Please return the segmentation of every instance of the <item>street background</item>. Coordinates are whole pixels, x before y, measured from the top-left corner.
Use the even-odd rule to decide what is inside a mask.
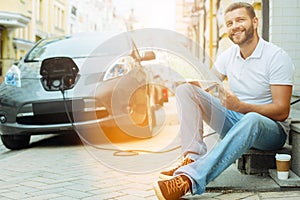
[[[112,143],[99,145],[105,148],[146,150],[148,152],[140,151],[136,156],[126,152],[102,150],[84,145],[76,135],[46,135],[32,136],[30,148],[12,152],[0,144],[0,199],[38,199],[60,200],[75,199],[106,199],[123,200],[156,199],[151,184],[158,179],[159,170],[177,165],[177,160],[180,156],[180,148],[164,153],[148,153],[152,151],[158,151],[167,150],[180,145],[180,139],[178,135],[178,125],[177,112],[174,106],[174,97],[170,102],[157,111],[159,117],[168,112],[168,117],[163,127],[154,138],[143,140],[133,139],[117,130],[111,131],[108,137]],[[9,68],[29,51],[35,43],[44,38],[66,34],[81,32],[106,31],[113,30],[117,32],[129,31],[140,28],[160,28],[173,30],[186,36],[197,44],[190,47],[191,52],[198,57],[207,52],[212,62],[220,52],[227,48],[229,44],[222,21],[222,16],[225,6],[236,0],[125,0],[30,0],[26,1],[20,0],[5,1],[0,0],[0,82]],[[299,38],[300,26],[300,0],[245,0],[254,6],[260,21],[260,33],[263,38],[283,48],[292,58],[296,68],[295,77],[294,98],[298,98],[300,93],[300,67],[300,42]],[[204,199],[233,200],[237,199],[260,200],[296,200],[300,199],[299,188],[290,188],[280,187],[269,177],[250,175],[241,175],[235,163],[209,185],[206,194],[186,197],[190,199]],[[217,140],[217,134],[206,139],[210,149]],[[207,65],[213,65],[205,59]],[[298,103],[294,108],[299,109]],[[167,145],[168,149],[162,149]]]
[[[80,141],[76,134],[57,135],[53,135],[33,136],[30,147],[19,151],[11,151],[0,145],[0,199],[26,199],[30,200],[35,199],[40,200],[93,199],[135,200],[150,199],[157,199],[151,185],[158,180],[158,175],[160,170],[168,167],[176,166],[178,158],[180,155],[180,148],[160,155],[152,154],[151,163],[155,166],[161,166],[147,172],[142,170],[147,168],[147,161],[142,157],[150,153],[138,152],[138,155],[134,155],[130,156],[126,153],[118,155],[114,155],[115,151],[99,150],[91,149]],[[233,200],[237,199],[260,200],[282,199],[291,200],[300,198],[300,191],[293,189],[281,189],[270,177],[265,177],[250,175],[241,175],[237,169],[236,164],[234,164],[214,181],[208,185],[206,194],[193,196],[189,195],[184,198],[191,199],[224,199]],[[121,138],[118,142],[117,138],[111,137],[114,146],[118,149],[136,149],[157,151],[162,143],[162,141],[168,142],[172,139],[175,147],[180,142],[177,134],[178,128],[178,121],[176,115],[175,98],[171,97],[169,103],[157,111],[159,116],[164,112],[167,116],[166,124],[162,130],[153,138],[143,140],[129,139],[129,137],[124,141],[125,135],[117,131],[109,133]],[[212,135],[206,139],[210,149],[218,139],[217,135]],[[173,160],[169,163],[165,163],[163,157]],[[101,147],[110,147],[111,144],[101,144]],[[99,158],[94,152],[98,152],[103,157]],[[164,163],[164,167],[160,164]]]

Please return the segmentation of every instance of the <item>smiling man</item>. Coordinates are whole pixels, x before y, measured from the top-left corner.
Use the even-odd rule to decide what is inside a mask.
[[[199,87],[189,84],[179,86],[176,91],[176,95],[179,108],[180,129],[182,141],[183,154],[186,159],[181,165],[173,170],[161,173],[171,175],[171,179],[158,181],[153,185],[158,199],[178,199],[189,191],[193,194],[201,194],[205,191],[206,185],[218,176],[246,151],[251,148],[263,150],[274,150],[279,149],[285,144],[289,127],[289,120],[290,102],[292,91],[294,66],[289,56],[280,48],[262,39],[257,33],[258,19],[251,4],[239,2],[232,4],[226,9],[224,17],[229,37],[234,45],[222,53],[215,62],[213,70],[221,80],[228,78],[229,89],[219,88],[219,98],[214,97]],[[203,121],[220,134],[221,141],[208,153],[204,155],[206,147],[203,141]]]

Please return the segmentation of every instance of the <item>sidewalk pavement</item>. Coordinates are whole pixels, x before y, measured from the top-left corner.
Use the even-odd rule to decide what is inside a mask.
[[[88,151],[86,147],[79,144],[63,146],[57,143],[48,145],[37,145],[33,144],[30,149],[23,150],[11,156],[6,156],[0,159],[0,199],[47,200],[57,200],[80,199],[85,200],[96,199],[129,200],[156,199],[152,186],[153,182],[157,180],[159,170],[149,173],[127,173],[114,169],[98,160]],[[293,200],[300,199],[300,191],[289,188],[281,188],[269,177],[242,175],[237,171],[235,164],[234,164],[214,181],[209,184],[205,194],[192,196],[188,195],[184,199],[236,200],[236,199],[259,200]],[[103,156],[113,156],[113,152],[107,151],[102,151]],[[126,157],[118,157],[119,160],[130,160],[130,158]],[[132,163],[138,165],[142,163]]]
[[[67,135],[69,136],[33,136],[30,148],[18,151],[10,151],[6,149],[0,143],[0,199],[11,200],[72,200],[76,199],[85,200],[151,200],[157,199],[153,190],[152,185],[158,178],[159,171],[167,167],[171,167],[177,164],[173,162],[168,162],[171,158],[180,155],[181,150],[178,149],[158,155],[150,155],[142,152],[133,156],[125,156],[121,154],[114,154],[117,152],[98,149],[92,149],[81,144],[78,140],[77,136]],[[201,195],[187,195],[183,199],[216,200],[235,200],[239,199],[252,200],[296,200],[300,199],[300,188],[282,188],[272,179],[268,177],[249,175],[241,175],[234,163],[216,179],[207,186],[207,192]],[[154,148],[159,150],[176,146],[179,144],[174,133],[178,130],[178,122],[177,117],[171,115],[165,130],[160,134],[148,140],[141,142],[129,141],[118,144],[101,144],[101,147],[127,149],[149,149]],[[174,105],[169,103],[165,106],[166,112],[175,112]],[[214,142],[213,136],[206,138],[207,146],[212,146]],[[120,140],[124,139],[124,137],[116,136],[114,132],[112,135]],[[117,141],[114,137],[110,141]],[[162,159],[164,163],[162,167]]]

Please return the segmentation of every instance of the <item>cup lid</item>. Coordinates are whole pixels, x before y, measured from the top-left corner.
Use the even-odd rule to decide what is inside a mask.
[[[291,159],[291,155],[287,154],[276,154],[275,157],[277,160],[287,160],[287,161]]]

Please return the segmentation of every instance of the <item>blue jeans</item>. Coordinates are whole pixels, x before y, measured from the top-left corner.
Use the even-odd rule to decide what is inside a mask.
[[[273,150],[280,149],[285,143],[287,136],[282,127],[277,122],[259,114],[254,112],[243,114],[226,109],[220,103],[219,99],[202,90],[201,88],[187,84],[179,86],[176,92],[181,124],[181,133],[184,138],[183,142],[187,142],[183,148],[189,151],[201,151],[203,145],[201,128],[204,121],[220,135],[221,140],[211,151],[191,164],[179,168],[174,175],[185,174],[190,178],[192,183],[192,193],[202,194],[205,190],[207,184],[218,176],[244,153],[250,148],[254,148],[262,150]],[[182,131],[192,131],[194,130],[201,130],[196,133],[192,133],[188,132],[189,138],[183,136],[187,133]],[[188,146],[187,139],[194,139]],[[194,104],[194,108],[189,107],[189,103]],[[188,123],[188,127],[185,123],[184,122]]]

